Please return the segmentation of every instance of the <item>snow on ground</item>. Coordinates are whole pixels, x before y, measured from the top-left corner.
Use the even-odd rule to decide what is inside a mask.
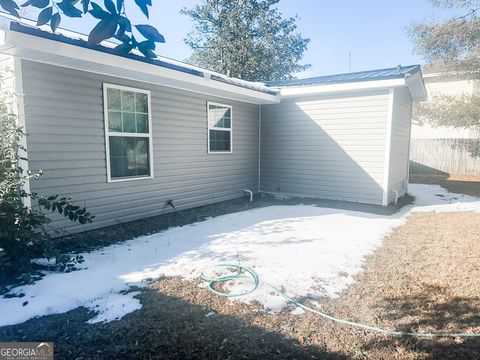
[[[34,284],[15,288],[12,292],[26,295],[20,298],[0,298],[0,326],[20,323],[37,316],[66,312],[80,306],[96,311],[97,315],[88,322],[92,323],[115,320],[141,307],[140,301],[134,297],[138,292],[125,293],[131,285],[145,285],[147,279],[155,278],[162,275],[195,278],[204,270],[209,269],[215,264],[225,262],[239,262],[255,269],[261,278],[286,290],[290,295],[315,299],[323,297],[335,297],[351,283],[354,275],[360,271],[365,257],[381,244],[382,240],[393,228],[402,224],[409,213],[419,211],[480,211],[480,199],[466,195],[450,193],[439,186],[411,184],[408,191],[416,197],[415,204],[404,208],[397,214],[388,216],[312,206],[270,206],[221,216],[186,226],[174,228],[152,235],[139,238],[84,254],[84,269],[69,273],[50,273]],[[286,305],[283,299],[263,285],[257,291],[243,298],[244,301],[259,300],[265,307],[275,311]],[[239,292],[239,284],[230,289]]]

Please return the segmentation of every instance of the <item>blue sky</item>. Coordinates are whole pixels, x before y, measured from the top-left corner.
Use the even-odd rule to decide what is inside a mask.
[[[285,16],[299,16],[298,29],[305,36],[312,39],[303,62],[312,64],[312,68],[299,76],[305,77],[348,72],[348,54],[352,53],[352,71],[357,71],[395,66],[399,64],[405,65],[423,63],[422,57],[413,54],[413,47],[405,31],[413,21],[436,18],[441,19],[457,14],[454,10],[445,10],[433,8],[428,0],[405,0],[401,1],[373,0],[338,0],[332,1],[310,0],[281,0],[278,6]],[[149,24],[154,25],[166,38],[166,44],[158,44],[157,54],[180,60],[189,57],[190,49],[182,42],[193,25],[187,16],[179,14],[180,8],[193,6],[199,0],[173,1],[154,0]],[[68,19],[62,25],[73,30],[86,33],[96,22],[87,23],[77,20]],[[144,18],[137,10],[133,0],[129,0],[129,15],[134,23],[145,23]]]

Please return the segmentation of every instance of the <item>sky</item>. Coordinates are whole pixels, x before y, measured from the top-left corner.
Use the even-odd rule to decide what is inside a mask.
[[[298,16],[298,30],[303,36],[312,39],[302,62],[313,65],[310,69],[297,75],[300,77],[307,77],[349,72],[349,53],[351,53],[351,71],[357,71],[423,63],[422,57],[413,53],[413,46],[407,34],[407,29],[412,22],[428,19],[443,19],[462,13],[457,10],[448,10],[433,8],[429,0],[405,0],[401,1],[385,0],[337,0],[333,1],[317,0],[281,0],[278,7],[285,16]],[[127,12],[133,23],[147,23],[156,27],[166,38],[166,44],[158,44],[156,54],[184,61],[192,52],[183,40],[192,28],[192,23],[188,16],[178,13],[184,7],[190,8],[201,0],[168,1],[164,0],[154,0],[150,20],[146,20],[137,9],[133,0],[128,0]],[[87,22],[76,19],[66,19],[61,26],[83,33],[88,33],[95,23],[94,19]]]

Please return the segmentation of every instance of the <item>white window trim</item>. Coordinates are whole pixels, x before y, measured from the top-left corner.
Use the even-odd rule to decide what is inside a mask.
[[[104,116],[105,140],[107,172],[107,182],[109,183],[139,180],[150,179],[154,178],[153,153],[153,142],[152,116],[151,95],[151,91],[142,89],[107,83],[103,83],[103,94]],[[109,130],[108,117],[108,111],[107,90],[110,89],[116,89],[147,94],[148,112],[149,133],[132,133],[114,132]],[[150,176],[141,176],[122,178],[111,178],[111,172],[110,157],[109,140],[110,136],[129,137],[144,137],[149,139],[149,168]]]
[[[207,154],[229,154],[233,153],[233,106],[221,103],[207,101]],[[209,112],[210,105],[226,107],[230,109],[230,129],[223,128],[213,127],[210,126],[210,110]],[[229,131],[230,133],[230,151],[222,151],[224,150],[216,151],[210,151],[210,130]]]

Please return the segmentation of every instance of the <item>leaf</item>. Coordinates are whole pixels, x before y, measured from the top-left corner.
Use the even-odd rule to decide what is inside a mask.
[[[124,43],[119,45],[114,48],[114,52],[121,55],[127,55],[133,49],[133,45],[129,43]]]
[[[137,5],[148,19],[149,17],[149,11],[147,5],[148,2],[150,6],[151,4],[152,3],[147,0],[135,0],[135,2]]]
[[[119,13],[121,12],[124,5],[124,0],[118,0],[116,1],[117,7],[117,9]]]
[[[115,38],[120,41],[124,44],[126,44],[130,43],[131,39],[129,36],[123,33],[118,33],[118,31],[116,35],[115,33]]]
[[[53,14],[53,15],[50,22],[51,28],[53,32],[55,32],[59,25],[61,21],[61,17],[60,13],[56,12],[58,13]]]
[[[19,9],[17,3],[12,0],[0,0],[0,6],[6,11],[12,15],[16,17],[20,18],[20,16],[17,10]]]
[[[47,7],[40,12],[38,17],[37,24],[35,25],[39,26],[47,24],[50,20],[52,16],[53,11],[53,7]]]
[[[138,44],[138,48],[141,53],[147,58],[155,58],[156,56],[156,55],[152,50],[147,47],[143,46],[140,42],[140,44]]]
[[[83,12],[85,15],[88,11],[90,0],[82,0]]]
[[[79,216],[78,220],[80,223],[81,224],[86,224],[87,220],[84,216]]]
[[[67,0],[63,0],[62,2],[58,3],[57,4],[57,5],[67,17],[77,17],[81,18],[82,16],[82,11],[81,11],[74,6],[72,2]]]
[[[94,17],[98,19],[104,19],[111,15],[110,14],[102,9],[100,6],[95,3],[91,3],[93,9],[88,12]]]
[[[152,26],[144,24],[142,25],[135,25],[136,29],[147,39],[156,42],[164,43],[165,41],[164,37],[159,33],[157,29]]]
[[[104,0],[104,4],[106,8],[112,15],[116,15],[117,14],[116,7],[112,0]]]
[[[59,195],[57,194],[58,195],[53,195],[48,197],[47,199],[48,201],[52,201],[57,199]]]
[[[48,0],[29,0],[20,6],[23,6],[21,7],[31,6],[43,9],[44,8],[49,5],[50,1]]]
[[[139,43],[138,46],[143,48],[147,50],[155,50],[155,42],[154,42],[150,40],[146,40]]]
[[[130,32],[132,31],[131,23],[129,19],[123,16],[119,16],[119,17],[118,21],[120,26],[124,27],[125,31]]]
[[[109,38],[114,37],[118,23],[118,16],[111,16],[111,15],[101,20],[92,30],[89,35],[88,42],[89,45],[97,45],[102,41]]]

